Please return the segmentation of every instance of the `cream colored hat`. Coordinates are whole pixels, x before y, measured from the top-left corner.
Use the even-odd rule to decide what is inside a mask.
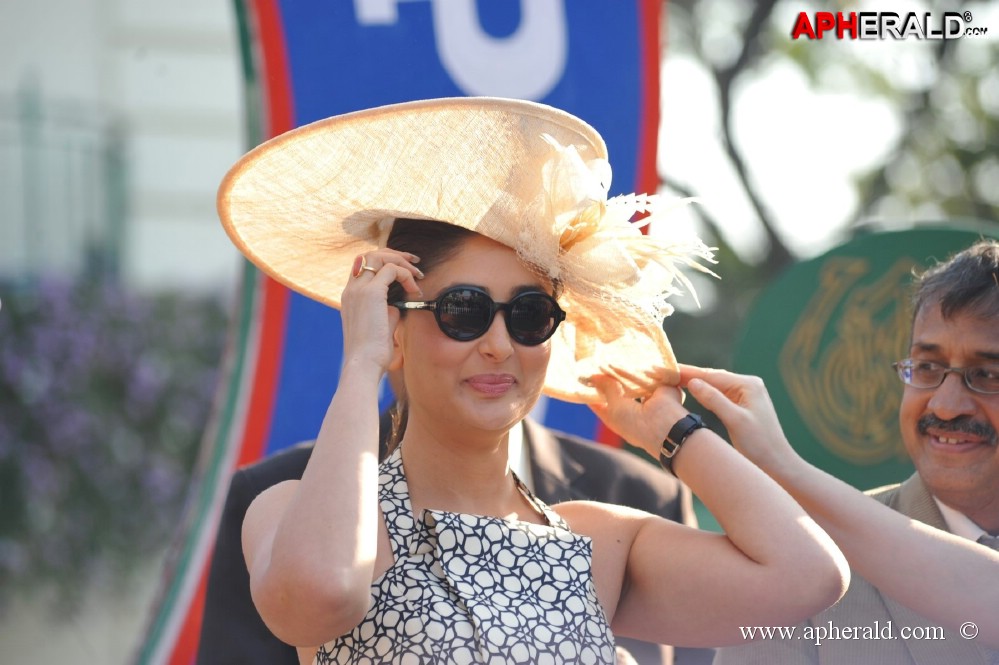
[[[611,176],[605,143],[594,129],[576,117],[546,105],[519,100],[463,97],[403,103],[332,117],[287,132],[251,150],[228,172],[218,192],[218,209],[224,227],[238,248],[262,271],[295,291],[337,308],[355,256],[384,246],[394,218],[433,219],[468,228],[513,248],[531,267],[564,284],[559,303],[568,315],[554,336],[545,393],[575,403],[602,401],[587,379],[603,371],[619,377],[634,396],[648,394],[659,383],[677,383],[676,361],[661,322],[672,310],[665,298],[677,292],[675,282],[690,286],[677,267],[678,263],[704,270],[695,259],[711,260],[711,250],[696,240],[678,245],[642,234],[640,226],[661,216],[664,207],[656,196],[630,195],[606,200]],[[634,214],[651,213],[640,223],[630,222]]]

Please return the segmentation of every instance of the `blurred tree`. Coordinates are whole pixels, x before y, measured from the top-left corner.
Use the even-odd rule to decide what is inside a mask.
[[[806,79],[813,93],[845,93],[860,99],[877,99],[890,107],[900,129],[884,151],[884,157],[855,179],[856,205],[843,223],[843,236],[865,229],[902,228],[924,222],[969,219],[997,222],[999,214],[999,69],[999,41],[992,36],[941,40],[880,40],[861,44],[828,36],[823,40],[791,39],[791,31],[799,12],[835,11],[928,11],[937,22],[945,12],[971,12],[971,24],[998,30],[983,19],[990,14],[987,3],[931,1],[903,8],[874,6],[870,3],[768,0],[746,3],[739,0],[667,0],[664,57],[691,59],[709,75],[718,124],[717,140],[726,161],[713,166],[720,173],[732,172],[767,245],[762,257],[747,257],[725,238],[724,220],[714,219],[704,206],[694,206],[705,242],[718,248],[720,281],[707,287],[715,292],[708,306],[692,314],[680,312],[665,322],[682,361],[731,367],[730,353],[744,317],[756,293],[797,258],[781,229],[774,211],[775,193],[764,194],[750,155],[745,153],[746,136],[739,133],[740,94],[776,66],[794,68]],[[663,188],[683,196],[700,196],[699,188],[679,176],[660,175]],[[820,147],[803,155],[803,161],[824,159]],[[688,97],[666,89],[666,97],[690,103]]]

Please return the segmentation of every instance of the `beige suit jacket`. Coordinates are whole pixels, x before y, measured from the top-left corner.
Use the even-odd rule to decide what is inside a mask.
[[[885,596],[867,581],[854,573],[848,591],[839,602],[808,621],[795,627],[794,637],[787,639],[760,639],[747,645],[718,650],[713,665],[989,665],[988,654],[972,641],[963,639],[956,631],[946,630]],[[947,530],[944,519],[923,481],[915,474],[902,484],[871,491],[871,496],[901,513],[940,529]]]

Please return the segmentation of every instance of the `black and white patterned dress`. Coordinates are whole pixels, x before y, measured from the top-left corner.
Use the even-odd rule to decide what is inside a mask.
[[[380,500],[396,561],[371,587],[373,604],[360,624],[347,634],[320,647],[315,664],[449,663],[614,664],[614,639],[597,597],[591,574],[591,539],[572,533],[563,519],[518,483],[521,491],[547,519],[548,525],[431,510],[414,520],[401,456],[399,448],[380,466]]]

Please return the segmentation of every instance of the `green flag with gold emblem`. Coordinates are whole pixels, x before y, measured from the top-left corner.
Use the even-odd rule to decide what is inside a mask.
[[[899,436],[898,409],[903,386],[890,364],[907,356],[911,322],[910,294],[913,272],[925,269],[982,238],[996,235],[995,227],[950,223],[941,226],[860,235],[816,258],[795,264],[763,291],[751,309],[735,352],[734,371],[763,377],[789,440],[806,460],[863,490],[903,480],[914,471]]]

